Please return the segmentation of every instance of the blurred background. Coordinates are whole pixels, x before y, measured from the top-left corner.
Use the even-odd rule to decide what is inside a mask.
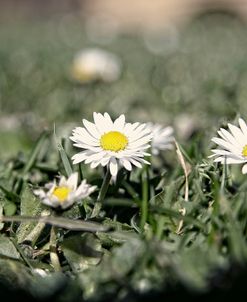
[[[69,133],[73,126],[80,124],[82,118],[92,119],[92,111],[109,112],[114,118],[125,112],[128,121],[151,121],[174,126],[177,136],[181,142],[185,142],[198,133],[205,135],[221,122],[234,118],[239,114],[247,118],[247,32],[246,28],[247,8],[247,1],[242,0],[96,0],[0,0],[0,155],[2,159],[21,150],[28,150],[39,134],[46,128],[52,129],[54,124],[61,133]]]

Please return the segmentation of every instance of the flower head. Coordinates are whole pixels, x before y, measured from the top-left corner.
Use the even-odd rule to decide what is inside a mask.
[[[221,147],[218,149],[212,149],[213,154],[209,157],[214,157],[214,162],[219,162],[223,164],[244,164],[242,168],[242,173],[245,174],[247,173],[247,126],[245,122],[242,118],[239,118],[239,127],[228,123],[228,127],[229,131],[222,128],[218,131],[220,138],[216,137],[212,138],[212,141]]]
[[[163,126],[159,124],[155,124],[150,122],[151,123],[147,123],[147,127],[153,135],[152,142],[151,141],[152,154],[157,155],[159,154],[160,150],[164,150],[168,149],[170,150],[174,147],[173,144],[174,140],[173,133],[174,132],[173,128],[169,126],[167,127],[163,127]]]
[[[108,113],[103,114],[94,112],[93,117],[95,122],[93,123],[83,119],[83,123],[84,127],[76,127],[72,132],[70,139],[74,142],[74,146],[84,150],[72,156],[73,164],[84,162],[87,164],[91,164],[91,168],[95,168],[99,165],[105,166],[109,166],[110,170],[112,176],[116,176],[120,165],[121,166],[130,171],[132,170],[132,165],[140,168],[143,163],[148,163],[143,157],[150,155],[144,151],[151,146],[149,143],[152,139],[152,135],[149,129],[146,129],[146,124],[134,123],[125,123],[125,116],[122,114],[113,122]]]
[[[34,194],[40,197],[42,203],[55,208],[59,207],[65,209],[73,205],[77,201],[84,198],[88,197],[96,188],[96,186],[92,186],[86,183],[86,180],[83,180],[81,184],[77,187],[78,177],[78,173],[76,172],[70,175],[68,179],[62,176],[57,185],[56,181],[46,184],[45,190],[40,189],[38,190],[34,190]]]
[[[120,59],[114,54],[104,50],[97,48],[88,48],[90,49],[85,49],[77,53],[74,58],[72,65],[72,75],[75,80],[82,83],[85,83],[97,80],[100,80],[104,82],[111,82],[116,80],[119,78],[121,71],[121,66]]]

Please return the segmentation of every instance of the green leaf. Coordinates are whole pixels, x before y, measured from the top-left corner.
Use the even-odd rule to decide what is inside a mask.
[[[20,213],[24,216],[36,216],[41,214],[42,210],[44,210],[44,206],[41,203],[35,196],[28,185],[26,184],[25,184],[21,198]],[[23,222],[22,222],[18,228],[16,234],[18,243],[19,242],[23,242],[30,233],[34,228],[36,224],[32,221],[27,221]],[[34,242],[36,238],[35,237]]]
[[[2,256],[14,259],[19,259],[21,258],[19,253],[16,249],[15,246],[9,238],[3,235],[0,235],[0,257],[2,257]]]
[[[17,208],[15,203],[11,202],[6,200],[4,204],[4,212],[6,216],[11,216],[15,214],[16,212],[16,208]]]
[[[101,259],[102,253],[102,249],[99,241],[94,235],[90,234],[84,234],[82,235],[78,235],[70,237],[65,239],[61,245],[64,255],[68,261],[74,272],[82,271],[93,265],[97,265]]]

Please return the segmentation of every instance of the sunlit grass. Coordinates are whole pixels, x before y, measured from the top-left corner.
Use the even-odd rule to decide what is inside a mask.
[[[247,34],[245,26],[236,20],[226,17],[212,16],[197,20],[180,33],[177,46],[171,51],[156,55],[147,49],[141,36],[121,34],[104,47],[118,55],[124,63],[120,79],[112,83],[97,82],[81,85],[73,81],[70,74],[70,67],[74,54],[83,47],[94,46],[86,34],[82,23],[72,19],[64,24],[62,18],[44,23],[25,24],[0,27],[0,64],[1,68],[0,79],[1,128],[0,147],[0,214],[5,216],[0,225],[0,275],[5,293],[10,287],[14,298],[15,290],[22,290],[24,295],[42,299],[56,297],[54,301],[97,301],[148,301],[155,298],[210,298],[215,294],[222,296],[232,288],[237,288],[246,278],[247,247],[246,242],[247,223],[246,180],[239,167],[213,164],[212,160],[208,158],[212,144],[211,140],[220,126],[225,126],[227,122],[235,123],[239,115],[246,119]],[[163,151],[157,156],[151,157],[151,165],[129,172],[124,169],[119,171],[116,182],[111,182],[103,198],[98,198],[103,179],[107,174],[105,167],[91,169],[85,164],[72,165],[71,158],[76,152],[69,139],[72,129],[80,124],[82,118],[91,119],[93,111],[108,112],[115,118],[124,112],[130,122],[156,122],[174,127],[177,149]],[[85,178],[90,184],[99,187],[92,195],[63,212],[55,212],[44,205],[32,192],[60,175],[68,175],[77,170],[80,180]],[[96,215],[92,215],[97,198],[101,203]]]

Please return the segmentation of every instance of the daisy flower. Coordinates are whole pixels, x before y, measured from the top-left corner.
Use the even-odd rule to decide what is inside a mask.
[[[144,151],[149,148],[152,135],[149,129],[146,129],[146,124],[134,123],[125,123],[125,116],[122,114],[113,122],[108,113],[104,114],[93,112],[94,123],[88,121],[84,119],[82,120],[84,127],[76,127],[72,132],[70,139],[74,142],[74,146],[84,150],[72,156],[73,164],[84,162],[87,164],[91,164],[91,168],[94,168],[100,165],[109,167],[112,176],[116,176],[120,165],[129,171],[133,170],[131,166],[142,167],[142,163],[149,164],[143,157],[151,155]]]
[[[119,58],[114,54],[110,52],[97,48],[89,48],[80,51],[76,54],[73,61],[71,70],[72,76],[76,81],[83,83],[92,82],[90,81],[100,80],[104,82],[112,82],[116,80],[120,77],[121,71],[121,63]]]
[[[229,131],[222,128],[218,131],[220,138],[216,137],[212,138],[212,141],[221,147],[218,149],[212,149],[213,154],[208,157],[213,157],[215,162],[219,162],[223,164],[244,164],[242,168],[242,173],[245,174],[247,173],[247,126],[245,122],[242,118],[239,118],[239,127],[228,123],[228,127]]]
[[[174,147],[173,145],[174,139],[173,135],[174,131],[172,127],[171,126],[165,127],[164,127],[160,124],[156,124],[149,122],[151,123],[147,123],[147,127],[153,135],[152,141],[151,144],[151,151],[153,155],[158,155],[161,149],[162,150],[166,150],[166,149],[170,150]]]
[[[45,185],[45,190],[40,189],[38,190],[34,190],[34,194],[38,196],[43,204],[50,206],[54,208],[61,207],[59,208],[65,209],[73,205],[77,201],[84,198],[88,197],[96,188],[96,186],[92,186],[86,183],[86,180],[83,180],[81,184],[77,188],[78,177],[78,173],[76,172],[70,175],[68,179],[63,176],[62,175],[57,185],[56,181],[49,183]]]

